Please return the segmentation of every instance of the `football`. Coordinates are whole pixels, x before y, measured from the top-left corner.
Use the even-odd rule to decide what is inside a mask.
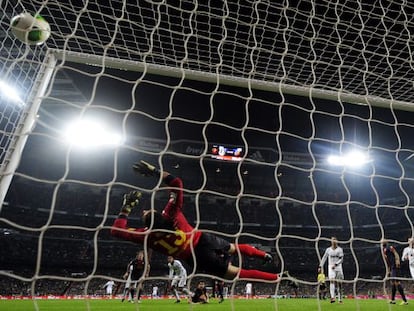
[[[39,15],[33,16],[28,13],[22,13],[12,18],[11,23],[11,28],[12,32],[16,38],[25,43],[31,45],[39,45],[44,43],[49,37],[51,33],[50,25],[43,17]]]

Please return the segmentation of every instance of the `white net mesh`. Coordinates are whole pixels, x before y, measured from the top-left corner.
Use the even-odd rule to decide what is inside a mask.
[[[412,205],[414,184],[413,131],[413,85],[412,42],[414,6],[407,1],[368,3],[357,1],[318,2],[308,1],[273,3],[266,1],[212,1],[208,5],[194,1],[142,1],[132,3],[124,1],[4,1],[2,5],[0,66],[3,82],[20,90],[18,103],[1,93],[1,138],[2,188],[9,189],[1,211],[0,295],[69,295],[102,293],[101,285],[111,278],[122,284],[121,275],[138,246],[110,238],[109,229],[119,210],[122,194],[136,187],[144,192],[143,207],[161,209],[167,196],[155,181],[133,175],[130,164],[143,158],[183,178],[185,190],[185,214],[193,225],[239,243],[249,243],[273,254],[276,263],[261,268],[272,273],[287,269],[299,283],[300,295],[315,296],[316,268],[331,236],[337,236],[344,251],[345,295],[383,294],[385,268],[379,249],[381,238],[391,239],[399,251],[414,233]],[[107,130],[113,130],[126,138],[122,145],[82,150],[65,142],[64,132],[70,121],[79,117],[104,121]],[[10,34],[10,18],[24,11],[42,14],[51,24],[52,35],[45,45],[28,47]],[[328,155],[342,155],[355,149],[367,154],[370,160],[360,167],[328,165]],[[153,284],[165,286],[165,257],[154,253],[151,274],[145,283],[147,294]],[[242,148],[242,161],[213,160],[211,153],[215,145]],[[264,296],[292,294],[292,284],[284,281],[280,284],[256,283],[257,293]],[[244,294],[244,279],[229,283],[232,295]],[[99,138],[91,138],[85,129],[76,141],[86,141],[89,147],[99,142]],[[245,259],[242,267],[257,268],[258,261]],[[142,225],[137,213],[130,218],[134,226]],[[408,268],[404,266],[403,277],[409,277]],[[25,145],[23,153],[16,146]],[[6,179],[13,175],[11,186]]]

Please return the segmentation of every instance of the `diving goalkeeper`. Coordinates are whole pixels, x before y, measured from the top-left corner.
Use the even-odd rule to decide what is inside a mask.
[[[247,270],[230,264],[230,257],[239,251],[244,255],[260,258],[269,262],[273,260],[271,255],[248,244],[239,244],[231,243],[215,235],[195,229],[189,224],[183,212],[183,184],[181,179],[165,171],[161,172],[151,164],[141,161],[133,165],[134,171],[144,176],[157,178],[162,177],[163,183],[170,187],[169,192],[169,199],[161,214],[153,210],[142,210],[142,217],[145,228],[128,228],[128,217],[133,208],[137,206],[142,195],[139,191],[135,191],[125,194],[121,210],[111,229],[111,234],[116,237],[136,243],[143,244],[147,235],[147,242],[148,247],[165,255],[185,261],[191,267],[196,267],[196,272],[209,274],[226,279],[232,280],[236,277],[264,280],[278,280],[278,274],[270,273],[257,270]],[[194,253],[196,262],[193,261],[192,249]]]

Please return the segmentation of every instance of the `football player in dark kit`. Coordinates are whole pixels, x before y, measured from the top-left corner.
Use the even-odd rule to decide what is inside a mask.
[[[142,175],[162,178],[163,183],[169,187],[169,199],[161,214],[153,210],[142,210],[142,218],[145,224],[145,228],[129,228],[128,223],[128,217],[132,209],[137,206],[141,197],[141,193],[137,191],[132,191],[124,196],[124,201],[120,212],[111,229],[111,234],[116,237],[140,244],[144,244],[145,238],[148,247],[163,254],[173,256],[178,259],[185,261],[190,267],[196,267],[196,271],[231,280],[236,277],[275,281],[279,278],[278,274],[265,272],[257,270],[248,270],[230,264],[230,256],[238,253],[263,259],[265,261],[272,261],[271,255],[248,244],[235,244],[213,234],[194,229],[188,222],[183,213],[183,184],[181,179],[165,171],[161,172],[151,164],[141,161],[133,166],[134,171]],[[197,262],[193,262],[193,255],[193,251]]]
[[[214,280],[213,289],[214,287],[214,294],[217,299],[218,296],[219,300],[219,303],[222,303],[224,300],[224,296],[223,292],[224,288],[224,282],[220,280]]]
[[[145,256],[144,251],[138,251],[135,258],[128,263],[127,270],[123,277],[127,280],[126,283],[124,292],[122,302],[129,296],[129,301],[133,303],[134,301],[135,289],[137,292],[137,302],[140,303],[142,284],[143,283],[138,280],[144,275],[146,278],[149,274],[150,265],[145,263]]]
[[[391,297],[390,304],[396,304],[395,299],[397,289],[400,294],[403,301],[399,304],[403,305],[407,305],[408,303],[404,293],[404,290],[398,279],[400,271],[400,258],[398,253],[393,246],[388,244],[387,240],[382,240],[382,255],[387,267],[387,274],[391,281]]]
[[[191,304],[192,303],[196,303],[203,304],[208,303],[209,299],[208,298],[207,291],[205,287],[205,282],[203,281],[199,281],[199,282],[194,292],[194,293],[190,299]]]

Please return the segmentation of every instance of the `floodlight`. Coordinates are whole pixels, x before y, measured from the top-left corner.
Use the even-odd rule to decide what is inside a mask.
[[[367,155],[361,152],[357,151],[353,151],[344,155],[336,156],[337,155],[332,155],[328,157],[328,163],[334,166],[358,167],[359,167],[371,161]]]
[[[0,93],[12,101],[17,103],[21,105],[23,104],[23,102],[19,95],[17,90],[15,88],[3,81],[0,81]]]
[[[73,146],[81,148],[92,148],[104,146],[111,147],[115,147],[120,145],[123,143],[123,139],[121,135],[112,132],[106,128],[102,123],[95,120],[77,120],[67,126],[66,130],[64,134],[66,141]]]

